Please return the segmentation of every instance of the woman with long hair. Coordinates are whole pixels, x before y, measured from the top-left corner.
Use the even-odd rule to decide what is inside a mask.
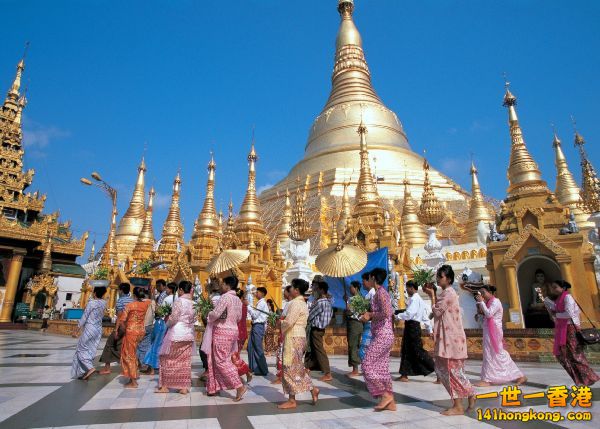
[[[238,289],[236,294],[242,303],[242,316],[238,323],[238,341],[237,350],[232,355],[231,359],[234,365],[236,366],[239,376],[246,375],[247,383],[249,383],[252,379],[252,374],[247,363],[240,357],[240,351],[243,350],[245,343],[248,337],[247,326],[247,300],[245,296],[245,292],[241,289]]]
[[[576,385],[590,386],[597,382],[600,378],[590,366],[585,355],[583,347],[577,339],[577,334],[580,330],[580,310],[575,300],[569,293],[571,284],[563,280],[555,280],[551,284],[544,302],[555,324],[554,354]]]
[[[284,302],[283,309],[281,314],[277,322],[279,329],[278,342],[278,346],[276,354],[276,378],[270,384],[281,384],[282,380],[283,372],[282,362],[283,356],[283,348],[284,336],[281,327],[281,323],[285,317],[287,313],[288,304],[290,303],[291,299],[291,285],[287,285],[283,293]]]
[[[265,335],[264,340],[265,344],[264,347],[264,351],[266,356],[270,356],[277,352],[277,337],[276,326],[271,324],[269,320],[267,320],[265,331]],[[272,299],[268,299],[267,304],[271,313],[275,313],[275,308],[274,303]]]
[[[513,382],[518,385],[525,383],[527,379],[519,369],[503,346],[503,329],[502,325],[503,317],[503,308],[500,300],[495,297],[496,287],[489,285],[483,285],[475,296],[478,308],[478,320],[482,321],[483,331],[483,360],[481,374],[481,381],[475,384],[480,387]]]
[[[191,294],[192,284],[188,281],[180,281],[178,289],[178,298],[174,302],[172,311],[166,323],[168,331],[163,341],[160,352],[159,383],[155,393],[168,393],[170,388],[178,390],[180,394],[188,394],[191,387],[191,373],[192,355],[194,348],[195,332],[194,325],[197,319]]]
[[[72,335],[75,337],[80,336],[77,345],[75,354],[73,358],[71,373],[71,378],[79,378],[86,380],[96,371],[93,362],[96,356],[97,348],[102,336],[102,320],[106,306],[106,302],[103,298],[106,293],[107,288],[103,286],[94,288],[93,297],[86,305],[83,315],[79,321],[77,331]]]
[[[133,293],[134,297],[134,301],[126,305],[125,309],[122,316],[123,323],[125,326],[125,334],[123,338],[120,361],[122,369],[122,375],[130,380],[124,387],[127,388],[137,388],[138,386],[136,379],[138,378],[138,361],[136,353],[139,343],[143,338],[145,334],[145,319],[146,313],[151,301],[145,301],[145,293],[143,289],[139,287],[135,287]],[[118,320],[117,325],[120,325]]]
[[[434,321],[434,359],[436,375],[448,392],[453,402],[454,406],[440,413],[444,415],[462,415],[465,411],[463,407],[463,398],[468,398],[468,412],[474,407],[476,398],[474,390],[464,371],[464,362],[467,358],[467,350],[466,337],[462,322],[462,313],[459,303],[458,295],[452,287],[454,280],[454,271],[450,265],[442,265],[437,271],[436,277],[438,286],[443,290],[436,299],[435,292],[432,288],[425,289],[433,301],[432,314]]]
[[[238,341],[238,323],[242,316],[242,303],[236,295],[239,280],[235,277],[231,276],[224,279],[221,288],[221,296],[217,304],[207,317],[209,323],[213,323],[212,340],[212,346],[208,358],[208,369],[207,392],[209,396],[217,395],[220,390],[236,389],[236,396],[233,402],[240,402],[247,390],[241,380],[236,367],[231,360],[231,354],[237,351]]]
[[[318,402],[319,389],[313,386],[311,378],[304,369],[304,356],[307,344],[306,335],[306,329],[309,311],[304,296],[309,286],[307,281],[300,279],[293,279],[291,284],[290,295],[291,300],[286,307],[286,318],[280,323],[284,338],[282,364],[282,385],[284,393],[288,395],[288,400],[277,407],[281,409],[289,409],[296,408],[296,395],[311,390],[313,406]]]
[[[370,279],[375,291],[371,304],[371,310],[363,314],[360,319],[362,322],[372,321],[371,331],[372,337],[362,362],[362,371],[368,390],[373,397],[379,398],[379,403],[373,408],[377,411],[387,410],[392,411],[396,410],[391,376],[389,370],[389,359],[394,340],[393,323],[393,312],[390,296],[383,286],[387,276],[387,271],[382,268],[376,268],[370,272]]]

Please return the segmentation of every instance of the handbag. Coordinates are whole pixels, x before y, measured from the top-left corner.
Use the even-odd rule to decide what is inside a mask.
[[[583,346],[587,345],[591,345],[600,343],[600,330],[598,330],[592,321],[587,315],[582,308],[575,299],[574,296],[573,298],[580,310],[587,319],[592,326],[591,328],[580,329],[576,334],[578,342]]]
[[[227,307],[220,316],[219,319],[223,320],[227,319]]]

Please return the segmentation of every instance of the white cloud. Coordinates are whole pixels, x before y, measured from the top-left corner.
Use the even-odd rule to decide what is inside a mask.
[[[157,192],[154,197],[153,204],[154,208],[164,208],[169,206],[171,201],[171,195],[165,194],[161,194]]]
[[[25,147],[32,148],[42,149],[46,147],[54,140],[71,136],[70,132],[55,126],[48,126],[31,121],[25,121],[25,124],[23,128],[23,143]]]
[[[269,183],[259,187],[258,186],[257,193],[259,196],[262,192],[267,190],[273,187],[275,185],[273,184]]]

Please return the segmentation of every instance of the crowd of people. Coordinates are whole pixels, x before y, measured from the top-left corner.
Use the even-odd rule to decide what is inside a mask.
[[[207,395],[214,396],[225,390],[235,391],[234,402],[242,401],[253,377],[269,375],[265,352],[276,355],[276,377],[271,383],[281,385],[288,400],[277,406],[281,409],[295,408],[297,394],[310,392],[313,405],[319,400],[319,389],[312,382],[311,371],[320,371],[319,381],[327,382],[334,379],[324,344],[326,330],[335,315],[326,280],[316,275],[311,284],[301,279],[295,279],[285,288],[283,309],[277,311],[264,286],[256,288],[256,305],[240,290],[237,277],[230,276],[221,280],[213,279],[209,292],[212,309],[203,320],[205,328],[199,351],[204,370],[200,377],[205,383]],[[465,374],[467,343],[458,296],[453,287],[454,273],[451,266],[443,265],[437,270],[436,284],[426,284],[422,291],[430,297],[431,306],[419,295],[418,285],[411,281],[406,282],[407,304],[405,309],[394,311],[391,298],[384,286],[388,274],[384,268],[376,268],[362,275],[362,284],[354,280],[350,285],[345,312],[347,331],[349,377],[363,375],[367,389],[378,402],[375,411],[396,410],[390,364],[390,356],[395,339],[394,320],[404,322],[401,346],[400,382],[408,382],[410,377],[436,374],[436,383],[445,386],[453,405],[441,413],[445,415],[459,415],[473,408],[476,398],[473,386]],[[119,286],[119,297],[116,304],[117,319],[114,330],[107,339],[99,361],[105,365],[98,374],[111,373],[111,363],[119,362],[126,388],[138,388],[139,373],[158,374],[157,395],[174,390],[182,394],[190,393],[192,381],[192,357],[195,352],[195,327],[198,317],[192,296],[192,284],[186,280],[176,284],[158,280],[152,297],[145,289],[124,283]],[[576,334],[581,328],[578,305],[568,291],[571,286],[567,281],[553,281],[543,300],[555,324],[554,355],[576,384],[590,386],[600,378],[589,365]],[[503,306],[495,295],[494,286],[483,285],[474,295],[477,305],[476,319],[483,325],[483,359],[479,386],[526,383],[527,379],[503,347]],[[106,287],[97,287],[86,307],[75,334],[79,338],[72,366],[72,377],[86,380],[96,372],[94,361],[102,333]],[[353,310],[352,297],[365,295],[369,308],[359,314]],[[433,340],[433,352],[429,352],[423,347],[422,326]],[[247,341],[248,363],[243,360],[241,352]],[[166,305],[171,306],[169,315],[158,310]],[[252,321],[249,333],[246,320]]]

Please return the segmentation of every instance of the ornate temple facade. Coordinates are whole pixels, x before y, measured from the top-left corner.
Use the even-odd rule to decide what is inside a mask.
[[[21,81],[25,66],[24,59],[17,64],[16,75],[0,110],[0,323],[12,322],[15,303],[23,301],[32,309],[48,304],[53,304],[60,288],[59,280],[68,283],[71,277],[81,284],[85,272],[74,260],[83,254],[88,234],[84,234],[81,238],[75,239],[70,229],[70,222],[59,222],[58,213],[48,214],[43,213],[46,196],[27,192],[35,173],[33,169],[24,170],[23,159],[24,155],[22,121],[23,111],[27,103],[25,94],[21,94]]]

